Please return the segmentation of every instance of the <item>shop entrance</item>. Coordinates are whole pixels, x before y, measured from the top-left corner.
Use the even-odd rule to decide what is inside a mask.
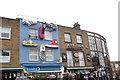
[[[43,79],[48,80],[49,80],[53,79],[58,80],[56,79],[61,77],[61,73],[59,72],[48,72],[50,73],[46,72],[48,73],[27,73],[26,76],[31,78],[31,80],[45,80]]]

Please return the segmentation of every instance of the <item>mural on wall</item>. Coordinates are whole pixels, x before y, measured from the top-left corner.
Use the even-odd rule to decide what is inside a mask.
[[[26,46],[37,46],[37,44],[36,44],[30,39],[26,40],[25,38],[22,42],[23,45]]]
[[[45,46],[46,45],[42,44],[40,46],[40,58],[43,62],[43,64],[46,59],[45,52]]]
[[[56,25],[53,23],[40,22],[36,21],[29,20],[25,19],[21,19],[21,35],[22,49],[21,54],[22,52],[27,53],[29,53],[24,55],[27,57],[25,60],[20,60],[23,62],[26,60],[27,61],[31,63],[33,62],[30,62],[29,58],[30,48],[31,50],[34,46],[36,50],[36,53],[32,53],[31,51],[31,55],[35,56],[34,55],[36,56],[34,57],[30,56],[33,58],[36,58],[34,62],[36,63],[40,62],[38,63],[44,63],[48,62],[50,63],[54,63],[58,62],[59,63],[61,62],[60,58],[59,49],[58,39],[58,35],[55,34],[58,34],[57,25]],[[46,58],[50,58],[45,56],[47,55],[46,52],[46,51],[50,50],[53,51],[51,52],[49,51],[51,53],[48,55],[53,56],[53,60],[48,61],[48,59]],[[54,53],[57,53],[57,55],[55,54]],[[24,46],[26,47],[23,47]],[[52,53],[53,52],[53,55]],[[37,54],[38,53],[40,54]]]
[[[58,48],[59,47],[58,43],[56,39],[53,39],[51,43],[45,45],[46,47],[53,48]]]
[[[44,39],[45,34],[44,33],[46,26],[46,24],[42,24],[40,27],[40,39]]]
[[[22,22],[24,25],[30,26],[34,24],[37,24],[37,21],[27,20],[28,19],[23,19]]]
[[[46,24],[46,27],[50,28],[49,29],[49,31],[52,31],[57,29],[57,26],[55,24],[51,23],[50,24]]]

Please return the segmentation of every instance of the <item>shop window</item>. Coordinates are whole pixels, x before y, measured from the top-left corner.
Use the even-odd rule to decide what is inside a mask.
[[[71,42],[71,37],[70,33],[66,33],[64,34],[65,42]]]
[[[102,67],[105,67],[104,56],[103,58],[103,53],[97,53],[99,54],[99,58],[100,64]]]
[[[54,54],[53,50],[46,50],[45,53],[46,57],[46,61],[54,61]]]
[[[5,39],[10,39],[11,37],[11,28],[9,27],[0,27],[0,38]]]
[[[91,54],[93,66],[99,66],[99,56],[97,52],[91,52]]]
[[[32,61],[38,61],[38,49],[36,48],[31,48],[29,54],[29,60]]]
[[[52,32],[45,30],[45,40],[52,40]]]
[[[38,29],[33,28],[29,28],[29,38],[34,39],[38,39]]]
[[[82,43],[82,36],[80,35],[76,35],[77,43]]]
[[[83,52],[78,52],[79,56],[79,65],[81,66],[85,66],[84,56]]]
[[[73,66],[73,58],[72,51],[66,51],[67,55],[67,62],[68,66]]]
[[[10,50],[0,50],[0,63],[10,63]]]

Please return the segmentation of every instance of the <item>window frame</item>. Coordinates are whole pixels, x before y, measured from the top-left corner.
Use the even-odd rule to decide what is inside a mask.
[[[72,43],[72,40],[71,33],[66,33],[65,31],[64,36],[64,41],[67,43]],[[66,42],[66,39],[65,34],[69,34],[70,37],[69,38],[70,41],[67,40]]]
[[[74,66],[74,65],[73,52],[71,50],[67,50],[66,52],[67,60],[67,66]],[[68,57],[68,54],[70,54],[71,53],[71,58],[69,57],[70,55]],[[69,53],[67,52],[71,52]]]
[[[38,49],[36,48],[30,48],[29,50],[29,61],[37,61],[39,60],[38,56],[39,58],[38,52]],[[37,56],[37,59],[36,60],[34,59],[35,60],[31,59],[30,60],[31,55],[32,55],[34,54],[31,54],[30,55],[30,51],[31,49],[36,50],[37,50],[37,51],[36,55],[35,54],[33,55],[36,56]]]
[[[53,40],[53,36],[52,31],[50,32],[49,30],[45,30],[44,34],[45,36],[45,40]],[[50,35],[52,36],[50,38],[46,37],[49,35],[46,35],[46,32],[52,33]]]
[[[54,50],[49,50],[51,49],[47,50],[45,52],[46,61],[54,61],[54,59],[55,61]],[[48,59],[46,52],[47,54],[47,51],[48,51],[52,52],[52,56],[54,58],[51,60],[47,60],[47,57]],[[50,57],[51,57],[51,55],[47,55]],[[50,54],[49,52],[48,54]]]
[[[11,51],[9,50],[5,50],[9,52],[9,56],[4,56],[0,55],[0,59],[5,58],[9,58],[7,59],[10,60],[5,62],[1,60],[0,64],[1,63],[10,63],[11,61],[10,62],[11,55]],[[1,54],[3,50],[0,50]]]
[[[38,37],[38,29],[36,28],[29,28],[29,38],[32,39],[38,39],[39,35]],[[30,29],[35,30],[37,31],[36,35],[37,33],[37,36],[33,36],[37,38],[31,38],[30,33]]]
[[[79,56],[79,66],[85,66],[86,64],[85,65],[86,60],[85,62],[85,56],[83,51],[80,51],[78,52]],[[80,58],[80,54],[82,53],[83,58],[81,60]],[[81,62],[84,62],[84,65],[81,65]]]
[[[77,43],[79,44],[83,43],[82,35],[78,34],[76,34],[76,39]],[[79,38],[78,40],[77,36],[79,36],[81,40],[79,41],[78,42]]]
[[[2,39],[11,39],[11,27],[4,27],[0,26],[0,38]],[[1,35],[3,32],[3,28],[9,28],[9,32],[6,32],[10,35],[9,36],[8,38],[6,37],[2,37]]]

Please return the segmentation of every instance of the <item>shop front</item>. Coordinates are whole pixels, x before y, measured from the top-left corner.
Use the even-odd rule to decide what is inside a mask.
[[[23,64],[22,67],[23,65],[24,69],[23,68],[25,76],[29,77],[31,79],[44,79],[48,78],[48,79],[52,78],[57,79],[58,78],[62,78],[63,70],[64,72],[63,64]]]
[[[94,71],[94,67],[68,67],[66,68],[65,69],[65,73],[62,75],[64,75],[63,78],[67,78],[78,79],[82,79],[81,76],[83,76],[83,78],[88,77],[88,73],[89,74],[92,72],[90,71]]]
[[[23,68],[0,68],[0,70],[1,80],[16,80],[17,77],[24,77]]]

